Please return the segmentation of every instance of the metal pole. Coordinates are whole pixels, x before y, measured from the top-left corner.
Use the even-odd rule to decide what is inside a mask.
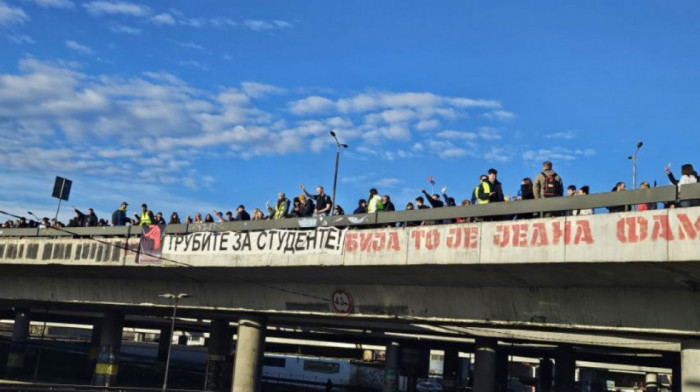
[[[58,217],[59,213],[62,200],[63,199],[59,199],[57,210],[55,217],[55,221],[58,222]]]
[[[336,204],[336,198],[335,200],[336,194],[337,178],[339,162],[340,145],[337,142],[337,148],[335,164],[334,178],[333,185],[331,209],[330,212],[330,216],[334,216],[334,207]]]
[[[636,172],[636,168],[637,150],[634,155],[633,158],[633,175],[632,188],[633,190],[637,189],[636,186],[636,179],[637,177]]]
[[[162,392],[167,392],[167,387],[169,368],[171,356],[172,340],[174,333],[175,322],[178,303],[179,299],[177,295],[174,297],[175,301],[173,309],[173,314],[171,322],[170,337],[170,341],[168,347],[165,368],[165,373],[163,383]]]

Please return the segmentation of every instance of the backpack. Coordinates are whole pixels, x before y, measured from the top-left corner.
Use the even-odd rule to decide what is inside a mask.
[[[119,210],[115,210],[112,215],[112,225],[115,226],[119,225],[120,223],[119,221],[118,223],[119,215]]]
[[[541,172],[544,177],[544,181],[542,187],[542,196],[546,198],[550,197],[554,197],[561,196],[563,192],[562,191],[562,185],[560,181],[556,179],[557,175],[554,171],[549,175],[545,174],[545,172]]]

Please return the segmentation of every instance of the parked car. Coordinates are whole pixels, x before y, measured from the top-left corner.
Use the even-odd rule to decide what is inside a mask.
[[[416,386],[416,388],[417,392],[442,392],[443,388],[439,383],[431,381],[426,381],[428,382],[419,382]]]

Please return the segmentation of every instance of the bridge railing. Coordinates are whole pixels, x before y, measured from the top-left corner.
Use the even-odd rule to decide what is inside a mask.
[[[554,198],[464,206],[448,207],[406,211],[382,212],[371,214],[360,214],[336,216],[326,216],[255,221],[203,223],[184,225],[167,225],[167,234],[182,234],[196,232],[243,231],[256,231],[272,229],[297,229],[334,226],[339,227],[354,227],[403,225],[409,222],[427,222],[440,221],[458,218],[480,218],[538,214],[586,209],[604,208],[614,206],[624,206],[627,211],[635,205],[648,203],[671,202],[681,200],[700,199],[700,184],[683,185],[683,192],[679,195],[675,186],[668,186],[619,192],[598,193],[592,195]],[[0,237],[120,237],[137,236],[141,234],[141,228],[137,226],[110,227],[26,229],[0,229]]]

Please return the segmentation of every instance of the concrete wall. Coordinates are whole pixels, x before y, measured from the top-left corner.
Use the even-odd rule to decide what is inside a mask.
[[[126,238],[85,239],[7,238],[0,239],[0,264],[52,264],[106,266],[123,265],[127,266],[156,265],[174,267],[185,265],[194,267],[333,266],[354,266],[444,264],[468,265],[474,264],[569,263],[587,262],[685,262],[698,260],[697,245],[700,238],[700,208],[689,208],[591,216],[479,223],[362,230],[323,228],[312,230],[270,230],[259,232],[203,232],[185,235],[165,235],[161,260],[138,264],[134,252],[125,250]],[[132,251],[138,249],[138,238],[130,238],[127,243]]]

